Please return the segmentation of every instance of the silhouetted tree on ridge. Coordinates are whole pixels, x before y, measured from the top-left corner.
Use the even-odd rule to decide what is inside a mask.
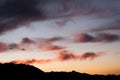
[[[84,73],[79,73],[75,71],[69,72],[52,72],[54,71],[50,72],[46,72],[46,73],[39,69],[31,65],[21,64],[6,63],[4,64],[0,64],[0,80],[9,80],[7,79],[12,80],[120,80],[120,75],[92,75]]]

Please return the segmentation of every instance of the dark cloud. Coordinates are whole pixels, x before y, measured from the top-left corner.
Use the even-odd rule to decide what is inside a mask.
[[[2,7],[1,8],[1,13],[0,14],[4,16],[2,17],[8,17],[6,16],[10,17],[17,16],[21,17],[19,16],[23,17],[32,16],[33,14],[33,16],[37,15],[35,16],[40,15],[39,11],[35,8],[36,4],[37,6],[38,0],[18,0],[20,1],[16,0],[6,0],[6,1]]]
[[[97,34],[97,36],[96,41],[101,42],[111,42],[120,40],[120,36],[116,35],[117,34],[105,33],[99,33],[101,34]]]
[[[60,17],[69,17],[81,15],[89,15],[94,14],[98,16],[106,16],[111,17],[119,15],[120,7],[119,5],[120,1],[118,0],[99,0],[66,0],[0,0],[0,34],[5,33],[7,31],[16,29],[20,27],[22,27],[22,25],[25,25],[29,23],[34,21],[41,20],[52,19]],[[112,20],[116,20],[115,18]]]
[[[41,12],[40,11],[36,9],[36,6],[39,0],[5,0],[3,4],[1,4],[0,9],[0,33],[4,33],[2,32],[7,31],[15,29],[19,27],[21,27],[19,26],[27,23],[25,22],[29,22],[37,19],[37,17],[41,17],[41,18],[43,17]]]
[[[31,44],[35,44],[36,42],[26,37],[27,38],[23,38],[21,43],[22,43],[25,44],[23,43]]]
[[[112,42],[120,40],[120,36],[116,34],[110,33],[95,33],[95,35],[90,34],[92,35],[85,33],[79,33],[81,34],[77,34],[73,35],[73,41],[76,42]]]

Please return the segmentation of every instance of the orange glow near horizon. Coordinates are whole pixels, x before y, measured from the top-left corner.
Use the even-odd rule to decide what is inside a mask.
[[[46,72],[55,71],[73,71],[73,70],[81,73],[96,74],[105,74],[103,75],[110,74],[120,74],[120,63],[117,62],[120,60],[120,54],[119,56],[118,52],[114,54],[106,54],[106,52],[97,53],[97,55],[102,55],[104,56],[97,57],[94,59],[90,59],[88,58],[84,60],[79,59],[80,56],[77,54],[70,52],[64,52],[65,56],[58,52],[62,52],[60,51],[50,51],[52,52],[48,51],[49,52],[43,51],[42,52],[36,51],[17,51],[13,53],[9,51],[9,54],[8,52],[2,53],[0,55],[1,55],[0,57],[0,61],[4,62],[8,62],[10,61],[17,64],[21,63],[25,64],[29,64],[34,66]],[[59,59],[60,57],[65,57],[60,59]],[[84,55],[82,54],[84,53],[80,54],[80,55]],[[8,55],[7,57],[5,56]],[[72,58],[71,56],[72,54]],[[10,54],[12,55],[9,55]]]
[[[38,68],[46,72],[55,71],[65,71],[70,72],[68,71],[73,71],[73,70],[81,73],[96,74],[105,74],[103,75],[112,74],[116,74],[116,75],[120,74],[120,64],[117,63],[118,59],[113,60],[113,61],[109,59],[106,59],[106,61],[103,60],[99,58],[98,59],[90,61],[81,61],[77,60],[75,61],[73,60],[61,62],[56,62],[56,61],[46,64],[39,64],[37,63],[31,64]],[[113,57],[115,58],[120,57],[120,55],[116,57]],[[106,57],[108,56],[104,57],[104,58],[108,58]],[[113,58],[112,56],[110,57]]]

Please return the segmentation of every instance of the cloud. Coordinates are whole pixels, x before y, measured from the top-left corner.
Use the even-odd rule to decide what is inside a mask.
[[[112,22],[99,27],[90,29],[89,31],[92,32],[104,31],[113,30],[120,30],[120,20],[116,19],[116,20]]]
[[[0,43],[0,52],[4,52],[8,50],[8,48],[6,44],[1,42]]]
[[[8,1],[10,0],[5,0],[4,5],[3,3],[1,9],[5,11],[0,11],[2,12],[1,15],[6,16],[4,17],[8,16],[12,17],[10,16],[20,16],[23,17],[21,16],[27,17],[25,16],[30,16],[34,15],[35,17],[35,15],[40,14],[38,10],[35,8],[36,5],[39,0],[28,0],[30,1],[26,0],[22,0],[20,1],[16,0]]]
[[[32,40],[26,37],[27,38],[23,38],[21,43],[26,44],[24,43],[31,44],[35,44],[35,41]]]
[[[117,19],[111,17],[117,16],[119,15],[120,7],[119,5],[120,1],[118,0],[99,0],[73,0],[53,0],[0,0],[0,34],[2,34],[8,31],[13,30],[24,26],[21,25],[25,25],[31,22],[44,20],[48,20],[57,18],[70,17],[84,15],[90,15],[92,14],[99,17],[103,16],[104,17],[108,17],[112,19],[113,21]],[[29,27],[28,25],[27,27]]]
[[[63,61],[67,60],[76,59],[77,57],[77,56],[73,54],[73,53],[66,50],[61,50],[59,53],[58,60]]]
[[[91,52],[87,52],[87,53],[82,54],[81,59],[85,59],[84,60],[88,58],[94,59],[94,58],[98,56],[96,54]]]
[[[35,8],[37,4],[37,2],[40,0],[19,0],[21,1],[16,0],[12,0],[8,1],[10,0],[5,0],[3,4],[0,5],[0,34],[1,34],[7,31],[15,29],[21,27],[21,25],[24,25],[29,22],[36,20],[38,16],[40,18],[41,16],[41,18],[43,17],[41,12]]]
[[[25,47],[26,46],[27,47],[34,46],[34,47],[43,51],[47,51],[58,50],[64,49],[65,47],[57,45],[52,44],[56,41],[62,40],[64,38],[60,37],[51,37],[53,38],[42,39],[42,38],[37,40],[33,39],[34,40],[27,38],[23,38],[20,44],[21,46]]]
[[[19,45],[15,43],[8,44],[6,43],[0,42],[0,52],[6,52],[14,49],[15,50],[20,50]]]
[[[19,44],[13,43],[8,44],[6,43],[0,42],[0,52],[7,52],[11,50],[21,50]]]
[[[90,42],[94,40],[94,37],[86,33],[79,33],[81,34],[77,34],[73,35],[73,38],[75,42]]]
[[[27,38],[23,38],[20,44],[17,44],[20,46],[24,48],[30,48],[30,47],[35,49],[35,48],[43,51],[47,51],[58,50],[63,49],[66,47],[58,46],[59,45],[54,45],[53,42],[58,41],[64,39],[61,37],[55,37],[51,38],[43,39],[42,38],[38,40],[32,39],[34,40]]]
[[[56,60],[60,61],[73,60],[87,60],[88,59],[92,60],[98,57],[102,56],[106,54],[106,52],[95,52],[97,53],[93,52],[86,52],[79,55],[76,55],[72,52],[65,50],[60,50],[62,51],[58,52],[58,56]]]
[[[39,49],[40,47],[40,50],[45,51],[57,50],[61,50],[65,48],[65,47],[54,45],[50,43],[48,44],[46,44],[40,45]]]
[[[70,51],[66,50],[59,50],[54,53],[58,53],[57,54],[56,58],[50,59],[38,59],[34,58],[30,59],[21,59],[17,60],[17,59],[11,61],[5,62],[0,62],[1,63],[9,63],[22,64],[20,63],[25,64],[31,64],[36,63],[41,64],[45,64],[58,61],[60,62],[64,61],[73,60],[78,60],[83,61],[88,60],[92,60],[99,57],[106,55],[106,52],[88,52],[82,53],[78,55],[77,55],[74,53]]]
[[[14,60],[7,62],[4,63],[12,63],[19,64],[23,63],[21,64],[34,64],[32,63],[45,64],[50,63],[56,61],[61,61],[74,60],[83,60],[81,61],[85,60],[89,59],[87,60],[92,60],[98,57],[102,56],[106,54],[106,52],[100,52],[96,53],[92,52],[87,52],[80,55],[76,55],[73,53],[69,51],[65,50],[60,50],[59,52],[58,50],[58,54],[57,58],[53,59],[28,59]],[[4,62],[0,62],[1,63],[2,63]]]
[[[52,42],[63,40],[65,39],[62,37],[51,37],[53,38],[46,39],[46,41],[51,43]]]
[[[111,42],[120,40],[120,36],[115,34],[107,33],[99,33],[101,34],[97,34],[97,37],[96,41],[101,42]]]
[[[31,38],[26,37],[22,39],[20,43],[9,43],[11,44],[2,43],[1,41],[0,46],[0,51],[3,52],[9,50],[20,50],[24,51],[29,50],[36,50],[47,51],[58,50],[62,50],[66,48],[65,46],[62,46],[54,44],[54,42],[60,41],[63,40],[67,40],[68,38],[63,37],[59,37],[43,38],[35,38],[31,39]],[[72,40],[73,42],[77,42],[78,44],[78,42],[83,43],[90,42],[94,43],[92,42],[96,43],[94,42],[113,42],[118,41],[120,40],[120,36],[116,34],[110,33],[100,32],[102,33],[98,32],[100,33],[91,34],[85,33],[81,33],[75,34],[71,37],[73,37]]]
[[[23,60],[16,60],[8,62],[9,63],[22,64],[20,63],[25,64],[31,64],[36,63],[43,64],[48,63],[54,61],[51,59],[44,60],[32,59],[25,60],[27,59]]]
[[[26,51],[33,50],[38,50],[45,51],[60,50],[65,49],[65,47],[53,44],[53,42],[58,41],[62,39],[61,37],[55,37],[46,39],[42,39],[42,38],[38,40],[36,39],[31,39],[27,37],[26,37],[22,39],[20,43],[12,43],[8,44],[0,42],[0,52],[4,52],[8,50],[16,50],[20,51],[18,50],[22,51],[20,50],[24,51],[28,50]]]
[[[27,37],[26,37],[22,39],[20,43],[17,43],[9,44],[10,49],[23,50],[21,51],[29,50],[33,50],[38,47],[37,43],[33,40]]]
[[[95,33],[93,36],[91,33],[91,35],[87,33],[79,33],[81,34],[77,34],[73,35],[73,41],[76,42],[110,42],[119,41],[120,40],[120,36],[116,34],[110,33]]]
[[[83,53],[80,57],[81,60],[91,59],[92,60],[95,58],[99,57],[106,54],[105,52],[93,53],[95,52],[85,52],[87,53]]]
[[[18,44],[14,43],[10,44],[8,44],[10,50],[11,49],[18,49],[19,48]]]

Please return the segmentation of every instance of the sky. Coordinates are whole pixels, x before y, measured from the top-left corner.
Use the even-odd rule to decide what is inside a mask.
[[[53,71],[75,71],[83,73],[96,74],[120,74],[120,18],[120,0],[0,0],[0,63],[13,63],[18,64],[20,63],[32,65],[46,72]]]

